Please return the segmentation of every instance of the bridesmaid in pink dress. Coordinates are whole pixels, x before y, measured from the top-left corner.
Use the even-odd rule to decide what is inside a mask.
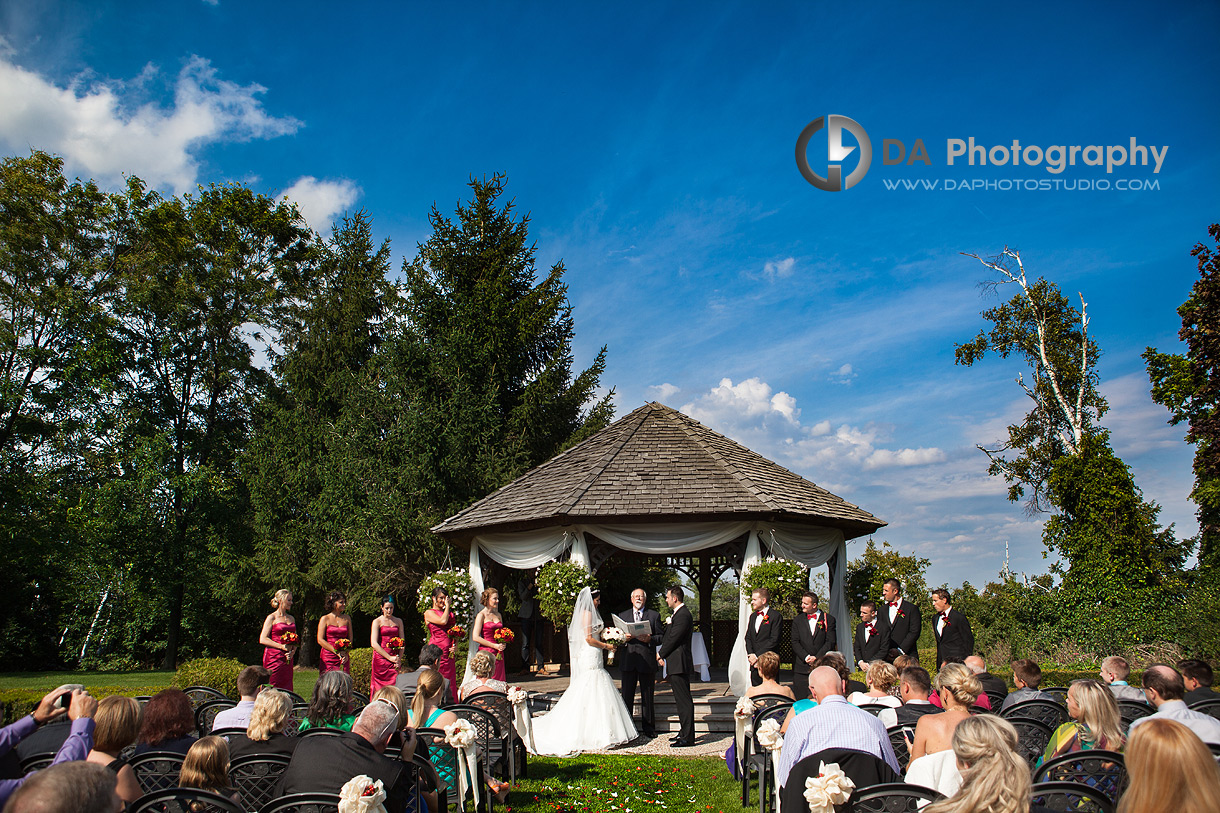
[[[351,617],[345,613],[346,601],[345,595],[340,591],[332,591],[327,597],[325,604],[326,614],[319,620],[317,639],[320,649],[321,673],[331,670],[340,669],[350,675],[350,665],[347,651],[339,652],[334,645],[337,640],[344,639],[351,640]]]
[[[436,645],[444,652],[436,667],[442,676],[448,680],[450,686],[457,686],[455,661],[453,657],[454,641],[448,637],[447,631],[456,624],[455,614],[451,612],[447,593],[443,587],[436,587],[432,593],[432,607],[424,613],[429,635],[428,643]]]
[[[395,603],[392,596],[386,596],[381,603],[382,614],[373,620],[370,635],[370,640],[373,650],[370,690],[370,696],[383,686],[395,685],[401,653],[393,653],[386,648],[390,638],[403,638],[403,621],[394,615]]]
[[[270,604],[276,609],[266,617],[260,635],[260,644],[264,645],[263,665],[271,674],[270,685],[282,689],[293,690],[293,675],[292,656],[298,644],[287,644],[283,642],[283,635],[287,632],[296,633],[295,619],[288,613],[293,603],[293,597],[290,591],[282,589],[277,591]]]
[[[480,597],[484,608],[476,617],[471,630],[472,639],[478,644],[478,650],[489,652],[496,658],[493,679],[501,681],[506,681],[506,666],[503,653],[508,645],[494,640],[495,631],[503,627],[502,617],[498,611],[500,599],[498,590],[494,588],[487,588]]]

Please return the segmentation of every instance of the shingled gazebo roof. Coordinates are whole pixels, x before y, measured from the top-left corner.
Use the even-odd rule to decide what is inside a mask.
[[[762,520],[840,528],[848,539],[874,532],[886,523],[875,516],[667,406],[653,402],[640,407],[593,436],[544,463],[431,529],[436,533],[463,544],[480,532],[524,531],[544,527],[585,523],[606,523]]]

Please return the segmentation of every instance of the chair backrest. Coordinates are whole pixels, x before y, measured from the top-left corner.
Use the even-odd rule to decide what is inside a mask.
[[[917,813],[921,808],[920,802],[930,802],[942,799],[943,795],[932,789],[900,782],[876,785],[854,792],[844,813]]]
[[[299,703],[303,703],[307,704],[308,700],[290,690],[284,689],[277,689],[287,695],[291,699],[294,704]]]
[[[283,732],[289,736],[298,736],[300,723],[307,718],[310,706],[306,703],[300,703],[294,702],[290,711],[286,719]]]
[[[143,795],[127,808],[127,813],[245,813],[245,808],[226,797],[209,791],[191,788],[172,787]]]
[[[785,703],[790,705],[795,701],[783,695],[768,693],[752,696],[750,699],[753,704],[756,712],[761,709],[768,708],[778,704]]]
[[[493,740],[498,740],[501,736],[499,724],[494,715],[482,708],[463,703],[450,706],[445,709],[452,712],[460,719],[468,720],[476,729],[476,741],[482,742],[485,746]]]
[[[309,737],[339,736],[342,732],[337,729],[326,727],[314,727],[298,733],[298,737],[304,738]]]
[[[1017,703],[1002,711],[1000,716],[1011,721],[1016,718],[1032,719],[1043,723],[1053,730],[1066,721],[1068,717],[1066,708],[1053,701],[1038,698]]]
[[[134,772],[142,790],[146,794],[174,787],[178,784],[178,777],[184,757],[181,753],[166,751],[150,751],[131,758],[128,763]]]
[[[899,764],[905,773],[909,760],[909,751],[903,726],[899,725],[887,729],[888,736],[896,757]],[[909,727],[912,731],[914,727]]]
[[[371,701],[370,696],[362,692],[353,690],[352,693],[353,700],[357,705],[362,706],[366,705]]]
[[[340,798],[338,794],[320,793],[313,792],[292,794],[280,797],[269,802],[259,809],[258,813],[337,813]]]
[[[780,725],[793,705],[793,701],[786,701],[755,711],[752,720],[752,729],[754,733],[750,743],[755,753],[761,753],[763,749],[761,745],[757,740],[757,734],[763,722],[769,719],[775,719]]]
[[[1126,788],[1128,779],[1123,757],[1120,753],[1104,750],[1087,750],[1065,754],[1047,762],[1038,769],[1034,777],[1034,783],[1046,781],[1081,783],[1102,791],[1115,805]]]
[[[1003,703],[1007,696],[1007,692],[990,691],[986,693],[991,703],[991,707],[994,712],[998,713],[1002,707]]]
[[[441,780],[432,762],[423,754],[415,753],[412,758],[413,764],[417,770],[421,785],[426,789],[435,788],[438,794],[437,811],[447,811],[448,806],[447,802],[448,788]]]
[[[1032,786],[1032,805],[1044,807],[1053,811],[1070,811],[1074,813],[1113,813],[1115,805],[1103,792],[1087,785],[1074,782],[1042,782]]]
[[[1120,726],[1124,735],[1127,734],[1131,723],[1137,720],[1155,713],[1155,708],[1149,704],[1138,701],[1128,700],[1118,700],[1117,703],[1120,713]]]
[[[27,775],[34,771],[43,769],[49,766],[56,756],[55,752],[48,752],[30,755],[21,760],[20,764],[23,775]]]
[[[1208,700],[1198,702],[1190,706],[1191,710],[1199,712],[1220,720],[1220,699]]]
[[[501,733],[510,736],[514,736],[514,717],[511,704],[504,692],[484,691],[468,697],[464,704],[482,709],[490,714],[495,718]]]
[[[1047,688],[1039,687],[1039,691],[1049,696],[1057,703],[1066,707],[1068,688],[1056,686]]]
[[[803,757],[794,764],[780,793],[780,811],[799,810],[809,810],[803,796],[806,779],[817,776],[821,765],[825,763],[836,763],[855,784],[856,790],[853,795],[871,787],[892,783],[901,783],[901,777],[882,759],[871,754],[851,749],[834,748],[825,750]]]
[[[226,738],[239,735],[245,735],[248,729],[240,728],[227,727],[225,728],[214,729],[210,731],[210,735],[218,736]]]
[[[1027,761],[1032,767],[1044,753],[1053,733],[1051,727],[1037,720],[1031,718],[1018,717],[1007,720],[1016,728],[1018,735],[1018,745],[1017,750]]]
[[[282,754],[256,754],[238,758],[232,761],[229,768],[230,781],[240,795],[240,799],[246,810],[258,810],[275,797],[275,787],[279,779],[290,763],[290,757]]]
[[[861,704],[857,707],[876,717],[884,710],[892,707],[876,703],[864,703],[866,704]]]
[[[182,690],[187,696],[191,703],[193,710],[197,710],[202,704],[211,700],[225,700],[230,699],[223,693],[213,688],[205,686],[192,686]]]
[[[457,750],[445,743],[445,733],[442,729],[430,728],[421,728],[416,731],[417,737],[428,747],[429,757],[439,777],[440,786],[449,789],[456,787],[456,779],[458,767],[458,759]],[[460,808],[462,800],[457,800]]]
[[[218,713],[235,707],[237,703],[227,698],[206,701],[195,708],[195,714],[196,728],[201,736],[207,736],[211,731],[213,721]]]

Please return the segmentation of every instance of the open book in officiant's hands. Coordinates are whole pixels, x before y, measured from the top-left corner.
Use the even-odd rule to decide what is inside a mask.
[[[627,621],[621,618],[616,614],[612,614],[613,625],[634,638],[638,638],[652,633],[651,623],[647,621],[633,622],[635,621]]]

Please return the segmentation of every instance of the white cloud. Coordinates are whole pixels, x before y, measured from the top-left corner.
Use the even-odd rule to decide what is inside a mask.
[[[851,364],[844,364],[829,376],[830,380],[837,383],[846,384],[850,384],[857,376]]]
[[[330,229],[336,216],[345,211],[357,200],[361,193],[359,186],[351,180],[319,180],[312,176],[304,176],[299,179],[280,196],[281,200],[287,199],[296,203],[301,214],[313,229],[324,233]]]
[[[37,147],[63,156],[70,172],[91,177],[104,184],[119,185],[124,173],[136,174],[152,187],[184,191],[195,185],[199,170],[197,153],[208,144],[272,138],[293,133],[302,125],[296,118],[271,116],[258,98],[266,89],[257,84],[243,86],[220,78],[208,60],[193,55],[174,80],[173,105],[167,108],[152,102],[139,103],[148,83],[160,74],[150,65],[132,82],[100,81],[84,87],[75,82],[64,88],[0,55],[0,143],[8,152],[20,152]]]
[[[865,459],[865,467],[870,469],[879,468],[916,466],[942,462],[945,458],[944,452],[938,448],[928,448],[891,450],[883,449],[876,449]]]
[[[648,389],[654,393],[658,401],[664,402],[674,395],[680,392],[680,388],[674,385],[667,383],[661,383],[663,384],[650,386]]]
[[[739,417],[759,418],[765,419],[777,415],[789,423],[795,424],[799,414],[794,398],[784,392],[773,393],[770,386],[754,376],[735,385],[730,378],[722,378],[719,385],[700,398],[698,403],[687,404],[681,410],[702,422],[712,425],[716,422],[735,422]]]
[[[788,257],[778,261],[769,261],[764,264],[764,274],[768,279],[772,280],[789,277],[793,272],[795,261],[794,257]]]

